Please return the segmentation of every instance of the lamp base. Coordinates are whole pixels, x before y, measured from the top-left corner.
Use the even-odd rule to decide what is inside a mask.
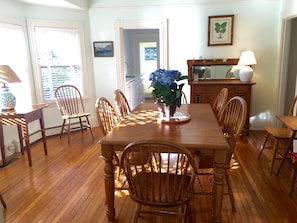
[[[14,110],[16,103],[16,99],[14,95],[10,92],[9,91],[9,87],[8,87],[4,85],[2,88],[2,92],[0,94],[0,105],[2,110]]]
[[[253,70],[252,68],[248,66],[245,66],[241,68],[239,72],[239,77],[242,83],[243,82],[250,82],[253,76]]]

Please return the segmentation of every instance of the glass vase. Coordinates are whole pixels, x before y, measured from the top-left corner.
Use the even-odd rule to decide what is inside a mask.
[[[168,118],[173,117],[176,111],[177,106],[175,105],[177,104],[173,104],[169,106],[165,106],[167,105],[164,103],[158,103],[158,109],[160,113],[160,116],[163,118]]]

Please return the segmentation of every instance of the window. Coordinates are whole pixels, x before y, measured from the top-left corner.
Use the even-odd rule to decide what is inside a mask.
[[[22,82],[20,83],[8,83],[7,86],[9,86],[11,92],[15,95],[16,99],[17,106],[21,106],[29,104],[32,102],[31,97],[31,92],[29,75],[28,58],[29,58],[27,49],[28,49],[27,45],[25,21],[23,20],[13,19],[2,17],[0,19],[0,65],[9,65],[15,72],[18,76]]]
[[[60,23],[60,27],[50,24],[41,24],[37,22],[34,22],[33,35],[35,50],[38,60],[36,61],[35,70],[38,82],[36,85],[39,86],[39,101],[46,102],[50,102],[54,100],[54,92],[57,87],[63,84],[70,84],[75,86],[83,93],[84,80],[83,75],[84,65],[82,57],[82,46],[80,38],[81,34],[81,30],[76,25]]]

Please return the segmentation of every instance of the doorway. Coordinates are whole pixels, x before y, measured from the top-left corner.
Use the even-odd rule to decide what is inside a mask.
[[[137,77],[141,79],[143,88],[143,94],[145,98],[151,98],[151,91],[149,79],[149,75],[152,71],[156,70],[160,63],[159,56],[159,29],[124,29],[124,38],[123,42],[124,50],[124,74],[126,81],[132,77]]]
[[[142,40],[138,42],[138,44],[141,42],[156,42],[158,47],[157,46],[158,52],[158,67],[163,67],[161,68],[167,69],[168,65],[167,58],[168,58],[167,51],[168,53],[167,46],[168,46],[167,39],[167,19],[162,19],[158,20],[119,20],[115,21],[115,47],[117,78],[117,87],[126,93],[126,74],[131,72],[133,73],[140,74],[140,67],[139,44],[137,47],[137,51],[134,55],[139,55],[134,59],[139,61],[137,63],[136,69],[137,70],[133,70],[129,63],[125,59],[125,54],[124,34],[125,30],[136,30],[144,32],[149,32],[155,29],[157,33],[158,31],[158,36],[157,40]],[[131,45],[129,52],[133,49]]]

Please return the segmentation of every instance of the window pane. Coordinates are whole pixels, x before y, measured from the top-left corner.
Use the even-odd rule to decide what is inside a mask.
[[[21,83],[8,83],[7,86],[9,86],[11,92],[15,95],[16,99],[16,106],[24,106],[32,103],[31,95],[29,77],[28,73],[29,73],[28,65],[27,48],[25,34],[25,28],[21,25],[17,25],[5,23],[0,23],[0,65],[9,65],[14,71],[22,81]]]
[[[79,36],[77,30],[72,29],[52,28],[44,28],[36,27],[35,32],[36,42],[39,62],[42,87],[43,95],[46,102],[54,100],[54,92],[57,87],[63,84],[70,84],[74,85],[79,88],[82,93],[81,57],[79,40]]]

